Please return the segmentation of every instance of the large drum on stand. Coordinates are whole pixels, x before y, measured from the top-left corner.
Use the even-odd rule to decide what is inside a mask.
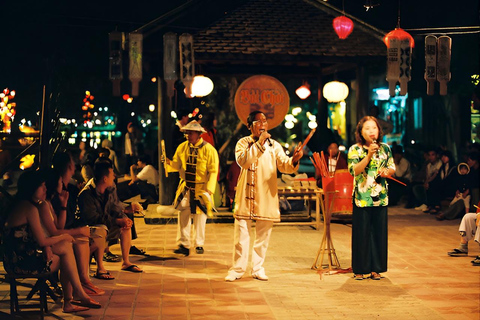
[[[325,196],[325,209],[328,210],[331,215],[338,215],[347,216],[352,214],[353,208],[352,200],[353,184],[354,177],[346,169],[342,169],[336,171],[333,177],[322,177],[322,185]]]

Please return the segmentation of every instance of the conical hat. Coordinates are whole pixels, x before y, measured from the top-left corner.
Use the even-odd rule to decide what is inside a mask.
[[[192,131],[196,131],[204,133],[206,133],[206,130],[195,120],[193,120],[186,125],[181,128],[181,132]]]

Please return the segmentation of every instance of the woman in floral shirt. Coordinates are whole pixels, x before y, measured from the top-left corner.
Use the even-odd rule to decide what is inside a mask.
[[[394,160],[389,146],[376,141],[381,141],[383,134],[376,117],[366,116],[359,121],[355,133],[357,143],[350,147],[348,154],[348,170],[354,176],[352,236],[352,267],[356,280],[364,280],[364,274],[369,274],[371,279],[380,280],[380,272],[387,271],[387,254],[388,222],[387,218],[388,190],[385,177],[390,176],[395,172]]]

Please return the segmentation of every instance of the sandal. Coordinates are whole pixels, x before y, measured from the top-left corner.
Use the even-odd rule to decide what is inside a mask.
[[[103,261],[108,262],[119,262],[121,261],[121,257],[110,252],[106,252],[103,257]]]
[[[363,280],[364,278],[363,274],[354,274],[354,280]]]
[[[102,280],[113,280],[115,279],[114,275],[113,277],[109,271],[103,272],[99,272],[98,269],[94,276],[96,278]]]
[[[456,248],[454,249],[453,250],[453,251],[447,253],[448,255],[453,257],[466,256],[468,255],[468,251],[463,251],[457,248]]]
[[[471,262],[473,266],[480,266],[480,256],[475,256],[477,257],[473,260]]]
[[[129,249],[129,254],[138,255],[146,255],[146,251],[142,249],[140,249],[135,246],[131,246],[130,251]]]
[[[79,300],[72,300],[71,302],[72,304],[80,306],[94,309],[98,309],[101,308],[101,304],[98,302],[92,299],[89,299],[85,301]]]
[[[125,268],[120,269],[123,271],[127,271],[136,273],[140,273],[144,271],[141,269],[136,265],[133,264]]]
[[[82,283],[82,287],[86,294],[90,296],[97,296],[105,294],[105,290],[101,289],[90,283],[91,284],[86,284]]]
[[[381,275],[375,272],[372,272],[370,278],[373,280],[379,280],[381,279]]]

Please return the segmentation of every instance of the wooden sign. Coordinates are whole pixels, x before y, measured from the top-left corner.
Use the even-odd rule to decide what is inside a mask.
[[[285,116],[288,112],[289,108],[289,96],[285,87],[280,81],[273,77],[265,75],[257,75],[249,78],[242,82],[235,95],[235,106],[236,112],[241,121],[246,125],[248,115],[254,111],[260,111],[264,113],[267,119],[270,130],[283,122]]]

